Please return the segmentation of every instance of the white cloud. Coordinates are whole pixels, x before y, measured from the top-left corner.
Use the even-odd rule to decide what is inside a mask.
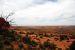
[[[15,18],[16,23],[20,25],[20,24],[25,25],[43,25],[47,24],[52,25],[57,25],[61,24],[59,25],[64,24],[62,25],[67,24],[72,24],[73,23],[74,25],[73,20],[69,20],[67,19],[73,16],[74,18],[75,14],[74,15],[75,11],[75,1],[73,0],[9,0],[11,1],[7,0],[4,0],[3,10],[6,14],[8,11],[8,13],[12,11],[16,11],[14,15],[13,14],[13,18]],[[66,23],[65,21],[66,19]]]

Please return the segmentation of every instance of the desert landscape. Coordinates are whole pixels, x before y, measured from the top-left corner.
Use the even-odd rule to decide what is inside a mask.
[[[2,17],[0,17],[0,50],[74,50],[75,48],[75,26],[11,26],[11,24]]]
[[[0,50],[75,50],[75,0],[0,0]]]
[[[22,41],[24,48],[27,48],[29,50],[30,49],[30,50],[39,50],[40,49],[40,50],[71,50],[69,48],[73,41],[75,41],[75,26],[14,26],[14,27],[11,27],[11,29],[13,29],[16,32],[17,35],[19,35],[22,38],[20,39]],[[33,44],[29,44],[30,42],[29,41],[34,41],[30,43],[33,43]],[[31,46],[31,48],[29,48],[29,49],[27,47],[29,47],[29,45]],[[40,47],[40,44],[43,48]],[[29,38],[29,40],[25,38]],[[27,44],[26,44],[27,43]],[[28,46],[27,45],[28,45]],[[15,46],[14,47],[15,47]],[[27,46],[27,47],[26,46]]]

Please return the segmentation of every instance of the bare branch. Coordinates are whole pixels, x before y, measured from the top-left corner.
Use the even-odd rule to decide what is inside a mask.
[[[6,16],[6,22],[7,20],[8,19],[10,15],[11,17],[14,13],[13,12],[9,14]]]
[[[12,19],[8,22],[12,22],[14,20]]]

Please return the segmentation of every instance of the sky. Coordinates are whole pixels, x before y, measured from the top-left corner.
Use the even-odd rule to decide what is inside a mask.
[[[2,14],[6,16],[7,15],[12,12],[15,13],[11,16],[10,16],[8,20],[13,19],[11,18],[15,19],[13,20],[16,25],[21,26],[43,26],[58,25],[75,25],[75,0],[0,0],[0,14]]]

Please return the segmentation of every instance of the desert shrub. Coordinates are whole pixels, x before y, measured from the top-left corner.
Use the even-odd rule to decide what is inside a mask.
[[[6,46],[12,45],[10,44],[12,43],[7,40],[5,40],[4,43],[4,45],[8,45]]]
[[[69,50],[69,48],[64,49],[67,50]]]
[[[45,37],[49,37],[49,36],[46,32],[44,35]]]
[[[39,44],[39,49],[44,50],[45,50],[45,46],[44,48],[43,44]]]
[[[60,41],[67,39],[67,35],[60,35]]]
[[[71,50],[75,50],[75,41],[73,41],[69,48]]]
[[[72,39],[75,39],[75,35],[73,35],[69,37]]]
[[[58,38],[54,38],[55,41],[60,40]]]
[[[53,34],[50,34],[50,37],[53,37]]]
[[[31,32],[30,34],[35,34],[35,32]]]
[[[43,38],[43,35],[40,35],[40,38]]]
[[[38,43],[34,41],[32,41],[31,42],[30,37],[26,36],[24,38],[23,36],[23,41],[26,45],[27,44],[34,46],[38,45]]]
[[[34,41],[31,41],[29,46],[29,50],[37,50],[37,47],[38,43]]]
[[[58,48],[58,50],[62,50],[62,48]]]
[[[15,33],[16,35],[15,31],[7,31],[9,32],[5,34],[5,39],[9,40],[11,42],[16,40],[15,37]]]
[[[16,41],[21,42],[22,37],[20,37],[22,36],[18,34],[15,38],[16,38]]]
[[[44,42],[43,46],[46,48],[48,48],[52,50],[56,50],[56,45],[54,43],[50,43],[46,41],[47,42]]]
[[[14,50],[11,46],[10,48],[6,48],[6,50]]]
[[[4,46],[2,41],[0,41],[0,50],[3,50]]]
[[[32,45],[34,47],[38,45],[38,43],[34,41],[31,41],[30,45]]]
[[[25,48],[24,47],[22,43],[20,41],[19,45],[19,49],[21,50]]]
[[[26,36],[24,37],[23,38],[23,42],[26,44],[30,44],[31,42],[30,37]]]
[[[29,33],[28,31],[26,34],[26,37],[28,37]]]

